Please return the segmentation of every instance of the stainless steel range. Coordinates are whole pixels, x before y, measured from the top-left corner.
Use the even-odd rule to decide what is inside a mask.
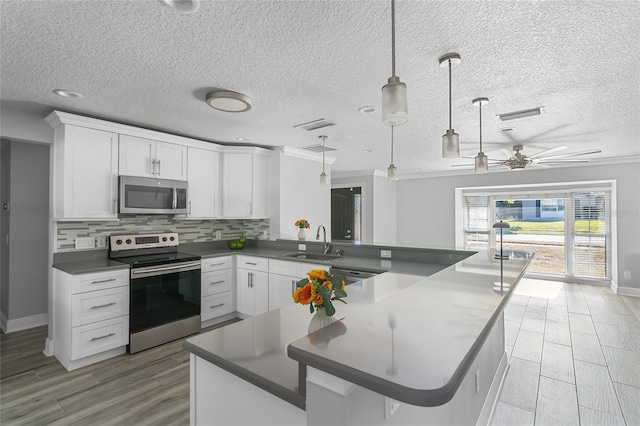
[[[110,236],[109,257],[114,260],[130,264],[130,316],[129,325],[130,335],[129,352],[134,353],[183,337],[199,332],[201,326],[200,307],[201,261],[199,256],[178,252],[179,242],[177,233],[161,233],[157,234]]]

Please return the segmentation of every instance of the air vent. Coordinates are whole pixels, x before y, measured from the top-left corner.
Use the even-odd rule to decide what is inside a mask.
[[[323,118],[321,119],[320,119],[305,123],[293,126],[294,128],[298,128],[304,130],[310,131],[319,129],[335,125],[335,123],[329,121]]]
[[[321,153],[323,149],[323,148],[322,144],[316,144],[314,145],[309,146],[300,148],[306,150],[313,152]],[[325,152],[334,151],[338,150],[337,149],[326,146],[325,147]]]

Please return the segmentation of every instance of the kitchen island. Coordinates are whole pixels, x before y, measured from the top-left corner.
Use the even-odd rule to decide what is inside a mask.
[[[311,316],[307,306],[292,305],[190,338],[185,343],[185,349],[191,353],[191,423],[196,424],[452,424],[487,423],[507,366],[504,344],[503,307],[530,262],[530,256],[504,261],[504,287],[500,289],[500,261],[494,259],[492,252],[480,252],[467,257],[429,276],[388,272],[348,286],[348,305],[336,304],[338,322],[312,333],[307,330]]]

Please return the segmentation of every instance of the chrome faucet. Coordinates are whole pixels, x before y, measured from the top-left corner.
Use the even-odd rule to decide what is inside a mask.
[[[317,240],[319,240],[320,236],[320,229],[322,229],[323,233],[323,254],[327,254],[330,252],[331,248],[330,244],[326,240],[326,230],[324,226],[320,225],[317,230],[316,239]]]

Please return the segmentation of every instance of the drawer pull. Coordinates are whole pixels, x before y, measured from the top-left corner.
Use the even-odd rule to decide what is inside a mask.
[[[221,266],[226,264],[225,262],[221,262],[219,263],[214,263],[207,265],[210,266]]]
[[[90,308],[91,309],[97,309],[106,307],[111,306],[116,304],[115,302],[111,302],[101,305],[95,305]]]
[[[225,282],[225,280],[218,280],[220,281],[215,281],[210,283],[210,285],[220,284]]]
[[[212,309],[226,305],[224,304],[226,303],[222,303],[218,304],[211,306],[211,310]]]
[[[253,262],[246,262],[246,264],[251,265],[257,266],[257,263]]]
[[[91,284],[96,284],[109,282],[114,281],[117,279],[115,278],[107,278],[109,279],[98,280],[92,281]]]
[[[92,338],[90,341],[95,341],[117,335],[114,333],[110,333],[108,334],[103,336],[97,337]]]

